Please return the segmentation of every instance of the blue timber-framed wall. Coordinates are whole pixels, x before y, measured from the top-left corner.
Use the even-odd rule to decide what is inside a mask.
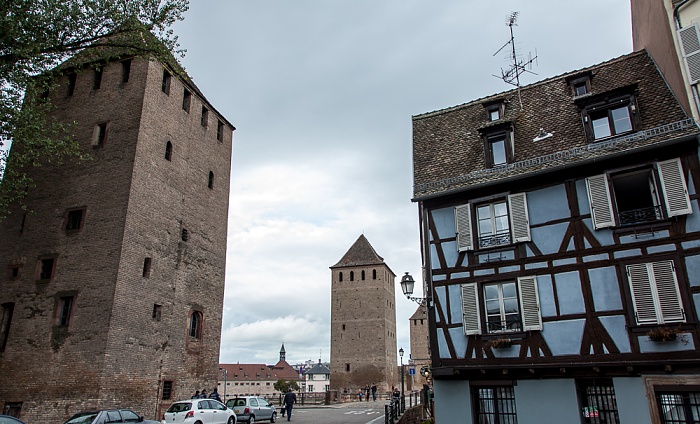
[[[429,287],[430,338],[437,420],[445,422],[477,422],[481,388],[508,387],[512,411],[518,423],[600,422],[603,413],[586,398],[586,390],[610,390],[615,395],[598,397],[613,400],[617,422],[660,423],[665,410],[655,401],[659,393],[700,392],[697,322],[700,314],[700,210],[697,189],[700,182],[696,124],[689,120],[668,90],[645,51],[528,86],[521,93],[507,92],[441,111],[414,117],[414,199],[419,204],[424,275]],[[630,130],[600,138],[588,122],[597,120],[604,102],[618,102],[621,94],[630,93],[626,105]],[[652,217],[622,217],[624,192],[639,174],[650,181],[650,192],[657,200]],[[501,203],[508,212],[507,232],[482,239],[477,207]],[[517,304],[516,311],[494,328],[494,318],[488,316],[486,287],[500,287],[501,314],[509,301]],[[505,164],[498,164],[489,141],[492,133],[506,134]],[[676,333],[673,340],[651,341],[649,334],[653,329]],[[493,104],[500,105],[497,122],[488,122]],[[574,87],[582,81],[587,84],[584,95],[577,96]],[[514,298],[503,294],[514,287]],[[491,209],[492,223],[497,213]]]

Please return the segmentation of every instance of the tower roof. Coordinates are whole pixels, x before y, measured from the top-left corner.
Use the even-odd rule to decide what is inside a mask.
[[[384,264],[383,257],[379,256],[364,235],[363,233],[344,255],[339,262],[332,266],[331,268],[359,266]]]

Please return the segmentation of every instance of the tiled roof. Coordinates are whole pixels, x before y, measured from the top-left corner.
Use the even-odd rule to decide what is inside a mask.
[[[305,374],[330,374],[330,369],[322,363],[315,364],[312,368],[305,372]]]
[[[281,379],[288,380],[298,380],[300,375],[288,364],[282,361],[272,367],[264,364],[220,364],[219,367],[227,371],[227,380],[232,381],[250,381],[261,380],[276,381]]]
[[[423,319],[427,319],[426,311],[426,307],[423,305],[419,305],[417,309],[414,313],[409,319],[410,320]]]
[[[519,178],[548,170],[647,146],[690,134],[698,134],[698,128],[686,115],[664,81],[655,64],[646,51],[640,51],[580,70],[574,71],[513,90],[508,91],[449,108],[419,115],[413,117],[413,144],[414,198],[418,200],[514,178]],[[617,90],[635,93],[641,127],[636,133],[591,144],[586,136],[580,106],[588,99],[603,99]],[[513,128],[513,159],[508,165],[487,168],[483,133],[488,131],[490,125],[500,125]],[[574,98],[569,81],[579,75],[590,76],[591,94]],[[505,107],[503,117],[495,122],[488,122],[484,104],[502,101]],[[541,129],[553,135],[537,141],[533,141]]]
[[[330,268],[347,267],[358,266],[377,265],[384,263],[383,257],[379,256],[364,235],[360,235],[356,241],[345,254],[340,261]]]

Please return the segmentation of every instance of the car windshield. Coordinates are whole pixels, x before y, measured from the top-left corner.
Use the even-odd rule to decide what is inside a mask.
[[[238,398],[236,399],[232,399],[227,401],[227,407],[244,406],[246,406],[246,399],[242,398]]]
[[[185,403],[176,403],[172,405],[168,408],[167,412],[174,413],[188,411],[191,409],[192,405],[189,401]]]
[[[92,422],[98,414],[98,412],[87,412],[76,414],[68,420],[65,424],[88,424]]]

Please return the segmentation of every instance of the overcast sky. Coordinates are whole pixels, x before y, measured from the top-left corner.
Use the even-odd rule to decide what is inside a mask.
[[[330,267],[338,261],[362,233],[397,276],[397,282],[406,271],[420,281],[421,269],[417,207],[412,201],[411,116],[449,107],[511,88],[492,75],[509,66],[507,49],[493,56],[511,37],[505,21],[512,11],[520,11],[515,30],[516,47],[523,56],[538,54],[537,65],[521,79],[525,84],[604,61],[632,51],[629,0],[527,0],[475,1],[469,0],[192,0],[184,21],[174,27],[187,54],[182,61],[191,77],[211,102],[235,126],[231,178],[225,299],[220,362],[225,363],[276,363],[283,341],[289,363],[330,358]],[[418,305],[404,298],[397,283],[397,348],[410,349],[408,320]]]

